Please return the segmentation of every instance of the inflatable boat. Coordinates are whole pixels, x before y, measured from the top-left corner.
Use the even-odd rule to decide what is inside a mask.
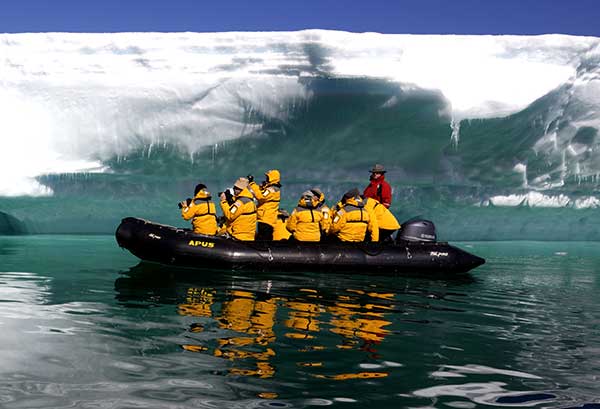
[[[223,237],[196,234],[189,230],[158,224],[142,219],[130,217],[123,219],[116,231],[116,239],[119,246],[126,249],[142,260],[168,265],[208,269],[302,271],[359,271],[365,273],[463,273],[483,264],[485,260],[444,242],[436,242],[433,224],[428,221],[418,220],[405,223],[394,241],[382,243],[364,243],[273,241],[262,241],[246,242]]]

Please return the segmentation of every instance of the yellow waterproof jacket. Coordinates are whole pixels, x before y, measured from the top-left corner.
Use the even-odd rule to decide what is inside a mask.
[[[311,191],[317,198],[317,202],[316,209],[320,211],[323,215],[323,219],[321,227],[323,233],[327,234],[331,225],[332,213],[331,209],[325,204],[325,196],[323,192],[316,188],[311,189]]]
[[[294,239],[299,241],[316,242],[320,241],[321,237],[321,233],[323,226],[323,214],[320,210],[298,206],[292,213],[287,222],[287,228],[293,235]]]
[[[226,200],[222,200],[220,203],[226,222],[225,226],[227,233],[239,240],[248,241],[253,241],[255,238],[257,217],[256,212],[256,208],[252,195],[248,189],[243,189],[235,198],[234,204],[229,205]]]
[[[280,217],[278,217],[273,231],[273,240],[277,241],[282,240],[288,240],[291,235],[291,233],[287,230],[286,225],[286,221],[284,220]]]
[[[322,220],[321,224],[321,228],[323,233],[326,234],[328,233],[331,225],[331,211],[330,209],[327,205],[323,204],[316,209],[321,212],[323,220]]]
[[[354,199],[349,199],[337,212],[332,221],[330,229],[330,233],[336,235],[341,241],[356,242],[361,242],[365,240],[366,234],[368,231],[372,242],[377,242],[379,239],[379,229],[376,218]]]
[[[199,192],[188,207],[182,207],[181,214],[184,220],[192,220],[193,229],[194,233],[209,235],[216,235],[218,227],[217,223],[216,206],[211,200],[203,195],[203,192]]]
[[[250,182],[249,187],[254,196],[258,202],[258,207],[257,211],[258,221],[275,227],[276,224],[280,201],[280,175],[278,170],[270,170],[265,174],[268,182],[264,185],[260,186],[255,182]]]
[[[396,230],[400,228],[400,225],[395,217],[388,208],[387,208],[375,199],[371,198],[365,198],[365,209],[374,213],[376,217],[379,229],[392,230]]]

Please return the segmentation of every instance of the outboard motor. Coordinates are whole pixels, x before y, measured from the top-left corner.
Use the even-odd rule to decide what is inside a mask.
[[[402,224],[396,238],[397,241],[426,242],[435,242],[437,237],[436,236],[435,227],[432,221],[419,219],[411,219]]]

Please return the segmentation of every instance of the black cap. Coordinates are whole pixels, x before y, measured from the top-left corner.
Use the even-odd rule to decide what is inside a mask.
[[[342,200],[345,201],[351,198],[353,198],[359,196],[360,196],[360,192],[357,188],[353,188],[345,193],[343,196]]]
[[[194,190],[194,195],[197,195],[199,191],[200,191],[207,188],[207,186],[201,183],[197,185],[196,186]]]

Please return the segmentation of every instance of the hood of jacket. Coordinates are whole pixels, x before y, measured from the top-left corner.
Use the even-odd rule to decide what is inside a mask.
[[[265,174],[267,185],[271,185],[275,184],[280,183],[280,173],[277,169],[268,170]]]
[[[244,188],[239,194],[235,196],[236,199],[240,197],[245,197],[250,199],[254,199],[254,195],[252,194],[248,188]]]
[[[209,200],[211,199],[211,194],[208,190],[204,189],[200,190],[199,190],[194,197],[194,199]]]
[[[347,199],[346,199],[344,204],[347,204],[358,207],[364,207],[365,204],[362,198],[358,197],[352,197]]]

